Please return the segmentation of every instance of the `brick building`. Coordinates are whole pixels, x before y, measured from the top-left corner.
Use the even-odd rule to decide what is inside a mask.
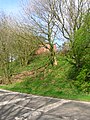
[[[38,54],[42,54],[48,52],[49,52],[50,46],[48,43],[44,46],[45,45],[40,45],[39,48],[35,53]],[[56,43],[55,45],[54,43],[54,47],[55,53],[57,50]]]

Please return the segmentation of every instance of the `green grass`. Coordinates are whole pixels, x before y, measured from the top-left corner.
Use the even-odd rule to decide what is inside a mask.
[[[39,55],[34,57],[34,58],[30,63],[28,66],[24,66],[16,65],[17,66],[13,65],[15,66],[14,73],[15,74],[20,73],[24,71],[28,71],[32,70],[37,69],[37,68],[42,66],[48,62],[48,55],[47,57],[45,53],[44,55]]]
[[[56,66],[52,68],[52,66],[50,66],[47,68],[45,73],[41,72],[35,76],[33,77],[26,77],[22,82],[18,83],[16,83],[8,85],[0,86],[0,88],[9,90],[14,91],[16,91],[24,93],[28,93],[37,95],[48,96],[60,98],[69,99],[79,100],[86,101],[90,101],[90,94],[83,93],[83,92],[78,89],[77,88],[73,83],[73,80],[69,80],[67,79],[68,71],[69,67],[70,69],[70,65],[67,61],[66,62],[64,58],[58,55],[57,58],[58,62],[58,66]],[[25,67],[24,66],[22,70],[20,67],[18,71],[25,71],[35,69],[38,67],[43,66],[43,64],[47,63],[48,59],[45,55],[44,56],[40,56],[34,59],[29,66]]]

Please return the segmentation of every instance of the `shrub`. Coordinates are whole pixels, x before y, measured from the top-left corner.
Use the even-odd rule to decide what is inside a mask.
[[[81,25],[81,28],[75,32],[74,38],[74,42],[72,43],[70,52],[69,56],[70,56],[71,63],[73,63],[72,66],[69,71],[69,78],[75,80],[75,83],[74,83],[78,90],[79,88],[80,92],[82,90],[84,92],[90,92],[90,71],[89,73],[90,67],[90,13],[88,13],[85,17],[84,22],[82,27]]]

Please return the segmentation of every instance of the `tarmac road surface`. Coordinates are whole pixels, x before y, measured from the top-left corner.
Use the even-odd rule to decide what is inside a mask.
[[[0,120],[90,120],[90,102],[84,102],[69,100],[60,99],[48,97],[44,97],[40,96],[25,94],[16,92],[12,92],[0,89]]]

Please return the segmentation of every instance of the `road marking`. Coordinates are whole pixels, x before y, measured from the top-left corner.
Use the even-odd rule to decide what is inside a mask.
[[[37,117],[41,115],[42,113],[39,111],[35,111],[31,113],[28,117],[29,120],[33,120],[34,118],[34,120],[38,118]]]
[[[7,95],[15,95],[17,94],[9,93],[3,93],[1,94],[0,95],[0,96]]]
[[[19,105],[16,105],[17,107],[29,110],[34,111],[35,111],[35,109],[28,107],[23,106]]]
[[[0,106],[4,105],[8,105],[9,104],[14,103],[25,100],[25,98],[18,98],[20,99],[10,100],[2,102],[0,102]]]
[[[33,117],[37,117],[41,115],[41,112],[45,112],[44,113],[49,111],[50,110],[51,110],[60,106],[64,104],[65,103],[67,103],[71,101],[72,100],[63,100],[62,98],[62,100],[52,104],[46,105],[48,106],[41,107],[41,108],[36,110],[36,111],[31,112],[33,113],[26,113],[22,115],[22,116],[18,118],[17,116],[15,119],[16,120],[23,120],[24,116],[25,118],[28,117],[29,119],[33,119]],[[26,120],[27,120],[27,119],[26,118]]]
[[[21,117],[22,118],[15,117],[15,120],[23,120],[23,118]],[[26,119],[25,119],[24,120],[28,120]]]
[[[58,107],[64,104],[65,103],[67,103],[71,101],[72,100],[64,100],[62,99],[61,101],[51,104],[50,104],[39,109],[37,110],[43,112],[48,112],[48,111]]]

